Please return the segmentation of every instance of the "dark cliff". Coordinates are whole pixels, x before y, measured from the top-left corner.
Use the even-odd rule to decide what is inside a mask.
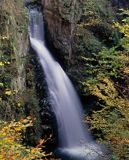
[[[64,2],[56,0],[52,0],[48,1],[42,0],[45,23],[47,31],[47,36],[49,40],[53,45],[66,60],[71,62],[76,61],[75,56],[97,52],[104,46],[107,46],[111,41],[115,41],[115,40],[111,38],[114,36],[111,26],[112,21],[115,19],[115,14],[112,7],[110,2],[108,1],[100,1],[102,0],[95,1],[80,1],[76,0],[72,1],[64,1]]]

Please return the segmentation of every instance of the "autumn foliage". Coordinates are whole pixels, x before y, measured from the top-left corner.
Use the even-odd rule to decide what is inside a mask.
[[[84,92],[88,93],[97,100],[85,121],[90,124],[91,130],[95,135],[98,140],[102,143],[108,144],[113,152],[112,160],[124,160],[129,159],[129,124],[129,67],[129,10],[123,11],[124,17],[126,14],[126,18],[120,23],[117,22],[113,24],[113,28],[118,29],[121,34],[121,38],[116,46],[109,49],[104,48],[96,55],[91,58],[82,57],[86,64],[86,69],[85,73],[87,77],[85,81],[81,82]]]
[[[51,154],[44,154],[46,153],[42,151],[42,148],[45,142],[45,140],[40,140],[38,145],[36,147],[32,147],[24,145],[22,143],[24,137],[23,136],[25,131],[27,127],[29,127],[33,125],[32,122],[31,117],[27,117],[26,119],[21,119],[20,121],[16,122],[15,120],[10,122],[11,123],[3,122],[1,120],[0,125],[0,160],[8,160],[6,159],[13,160],[29,160],[34,159],[32,160],[41,159],[47,159],[46,157]]]

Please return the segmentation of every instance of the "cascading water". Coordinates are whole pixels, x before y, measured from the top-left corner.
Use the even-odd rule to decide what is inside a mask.
[[[92,137],[90,136],[88,131],[86,127],[84,127],[82,122],[83,118],[82,117],[83,113],[81,108],[82,108],[81,104],[72,84],[67,76],[61,67],[58,62],[55,61],[48,50],[45,45],[44,38],[44,31],[43,18],[42,14],[39,10],[38,8],[31,8],[30,6],[29,13],[29,30],[30,42],[32,47],[35,51],[37,54],[39,58],[39,60],[44,71],[47,84],[48,88],[48,93],[50,98],[50,102],[52,109],[54,112],[56,117],[58,128],[58,133],[59,149],[58,151],[62,154],[66,155],[66,159],[81,160],[100,160],[100,154],[103,158],[103,154],[100,147],[95,143],[93,141]]]

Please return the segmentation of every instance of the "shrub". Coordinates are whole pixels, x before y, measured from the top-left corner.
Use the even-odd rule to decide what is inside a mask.
[[[101,50],[98,55],[94,54],[91,58],[81,57],[85,63],[85,70],[82,71],[84,76],[86,77],[81,84],[85,95],[86,92],[93,96],[97,99],[95,105],[90,112],[90,113],[86,120],[90,125],[91,129],[98,140],[109,145],[113,151],[113,159],[117,160],[125,160],[129,158],[129,124],[128,126],[129,120],[129,99],[128,101],[129,95],[128,93],[129,89],[129,82],[128,84],[129,78],[129,36],[128,34],[129,30],[129,26],[128,17],[120,23],[115,23],[114,27],[118,29],[123,35],[123,36],[117,45],[109,49],[105,49],[105,48]],[[126,11],[126,15],[129,16],[128,11]]]
[[[21,119],[21,120],[16,122],[15,120],[10,122],[10,123],[2,121],[0,121],[0,160],[8,160],[6,159],[12,160],[16,160],[16,159],[20,160],[43,159],[47,159],[45,154],[46,153],[42,151],[41,146],[44,144],[45,140],[40,140],[38,145],[34,148],[35,147],[30,147],[22,144],[23,136],[23,132],[25,132],[26,128],[31,126],[33,125],[32,122],[31,117],[27,117],[26,119]]]

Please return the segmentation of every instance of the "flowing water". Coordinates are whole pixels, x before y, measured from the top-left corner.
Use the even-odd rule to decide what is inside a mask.
[[[38,56],[39,60],[44,72],[48,88],[49,99],[51,106],[52,109],[55,114],[57,122],[58,130],[58,135],[59,147],[58,151],[60,155],[65,155],[66,158],[62,158],[62,159],[83,160],[99,160],[98,156],[103,154],[100,147],[95,143],[94,143],[92,138],[89,133],[87,127],[83,125],[83,116],[82,107],[78,97],[72,84],[68,77],[61,67],[59,63],[55,61],[51,54],[45,46],[44,33],[43,17],[41,12],[39,8],[30,8],[29,11],[29,30],[30,42],[33,49],[34,49]]]

